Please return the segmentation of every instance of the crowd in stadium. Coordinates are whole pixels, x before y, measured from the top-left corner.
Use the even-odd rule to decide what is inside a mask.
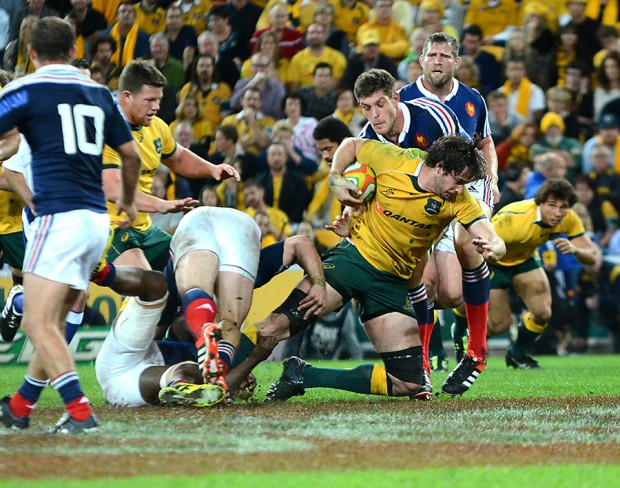
[[[152,222],[172,235],[183,215],[178,209],[193,205],[234,208],[248,213],[260,226],[262,248],[302,232],[312,237],[318,249],[328,249],[340,238],[323,227],[332,223],[342,210],[330,194],[328,182],[329,165],[317,144],[315,130],[320,120],[331,116],[343,122],[355,136],[368,124],[353,93],[358,78],[373,68],[385,70],[395,78],[397,90],[415,82],[422,76],[421,55],[426,38],[441,31],[460,41],[459,59],[455,75],[459,82],[479,91],[486,102],[490,132],[497,156],[499,198],[492,213],[512,203],[533,197],[546,179],[566,179],[573,185],[578,201],[573,207],[604,258],[587,267],[549,243],[540,251],[554,296],[551,325],[554,347],[560,354],[585,352],[594,316],[612,333],[614,352],[620,352],[619,310],[618,305],[620,257],[620,4],[617,0],[364,0],[227,0],[144,0],[133,2],[106,0],[0,0],[0,48],[3,54],[1,84],[36,71],[28,49],[33,24],[42,17],[63,17],[72,27],[76,37],[74,66],[88,70],[92,79],[117,93],[124,68],[135,60],[146,60],[166,78],[157,114],[170,128],[178,146],[216,165],[229,164],[241,177],[218,181],[180,165],[178,174],[167,165],[153,168],[152,195],[159,201],[170,201],[167,211],[153,206]],[[164,160],[175,143],[164,141]],[[147,255],[153,269],[163,269],[159,262]],[[142,256],[122,263],[137,265]],[[512,310],[518,315],[519,305],[515,299]],[[429,149],[420,138],[418,148]]]

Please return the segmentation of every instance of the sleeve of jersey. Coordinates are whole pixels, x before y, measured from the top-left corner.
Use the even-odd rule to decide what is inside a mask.
[[[466,229],[475,222],[482,219],[487,218],[480,205],[467,189],[465,189],[462,195],[455,203],[455,212],[456,220],[463,225]]]
[[[177,145],[175,140],[173,137],[172,132],[168,125],[161,119],[157,118],[158,125],[161,129],[162,137],[162,152],[161,159],[168,159],[175,153]]]
[[[111,94],[108,94],[110,107],[109,114],[110,114],[106,121],[106,134],[105,143],[113,148],[117,148],[133,139],[127,124],[113,100]]]
[[[563,222],[564,231],[568,237],[568,239],[573,239],[581,236],[585,233],[585,229],[583,224],[577,213],[570,209],[569,209],[568,213]]]
[[[120,169],[121,163],[120,155],[113,149],[109,145],[105,145],[102,157],[103,169]]]
[[[376,174],[382,171],[396,168],[402,160],[405,154],[404,150],[397,146],[392,144],[387,144],[373,140],[369,140],[364,142],[357,155],[358,162],[368,165],[374,170]]]
[[[25,110],[16,110],[21,107],[25,107],[28,102],[28,97],[25,90],[18,91],[14,90],[10,92],[3,94],[5,96],[0,96],[0,135],[8,132],[18,126],[20,121],[19,117]]]

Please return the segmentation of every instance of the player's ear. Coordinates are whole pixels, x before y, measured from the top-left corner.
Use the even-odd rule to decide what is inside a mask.
[[[400,100],[400,93],[397,91],[395,91],[392,97],[395,104],[398,104]]]
[[[73,45],[69,51],[69,59],[73,59],[75,57],[76,49],[75,45]]]
[[[455,68],[458,69],[460,68],[462,62],[462,58],[459,56],[457,56],[455,60]]]

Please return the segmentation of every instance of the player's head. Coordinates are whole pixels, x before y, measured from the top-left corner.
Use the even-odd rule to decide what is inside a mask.
[[[119,81],[119,102],[125,116],[131,124],[141,126],[149,126],[158,111],[166,80],[156,67],[146,61],[133,60],[124,68]]]
[[[387,135],[391,133],[395,125],[398,111],[399,96],[395,89],[395,80],[393,76],[385,70],[379,69],[370,69],[359,76],[356,81],[354,87],[354,93],[363,114],[368,120],[377,134],[383,135]]]
[[[75,58],[71,61],[71,65],[77,68],[85,75],[89,77],[91,77],[91,72],[89,63],[87,62],[85,58]]]
[[[424,164],[433,170],[433,186],[432,191],[445,200],[452,201],[463,191],[464,186],[468,183],[485,177],[487,172],[486,162],[480,151],[476,149],[475,142],[469,141],[458,135],[449,135],[438,138],[429,149]]]
[[[440,89],[450,82],[461,63],[461,59],[458,55],[459,49],[458,41],[451,36],[442,32],[438,32],[428,36],[424,43],[422,54],[419,59],[422,67],[424,79],[433,87]]]
[[[74,44],[75,40],[73,30],[70,24],[64,20],[56,17],[44,17],[34,23],[31,34],[30,47],[31,57],[36,64],[53,61],[60,61],[69,62],[72,57],[75,50]]]
[[[323,158],[327,163],[331,164],[336,150],[345,138],[353,136],[345,123],[333,116],[329,116],[320,120],[313,130],[313,137],[320,152]]]
[[[534,197],[534,201],[539,206],[543,223],[552,226],[558,225],[568,212],[568,211],[578,200],[573,187],[567,180],[556,178],[545,180],[545,182],[539,187]]]

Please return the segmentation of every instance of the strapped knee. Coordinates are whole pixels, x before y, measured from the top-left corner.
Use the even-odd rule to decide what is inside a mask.
[[[305,330],[316,322],[316,317],[312,317],[309,319],[304,319],[304,311],[299,310],[299,302],[304,299],[308,294],[298,289],[294,289],[286,299],[273,313],[280,313],[285,315],[289,320],[289,326],[290,336],[292,337]]]
[[[386,372],[395,378],[406,383],[422,384],[423,378],[422,346],[417,346],[398,351],[383,353],[379,353],[385,365]]]
[[[160,376],[160,388],[164,388],[180,380],[186,380],[188,379],[193,382],[197,379],[196,375],[187,375],[188,366],[196,369],[196,372],[198,372],[198,363],[191,361],[185,361],[171,366]]]

